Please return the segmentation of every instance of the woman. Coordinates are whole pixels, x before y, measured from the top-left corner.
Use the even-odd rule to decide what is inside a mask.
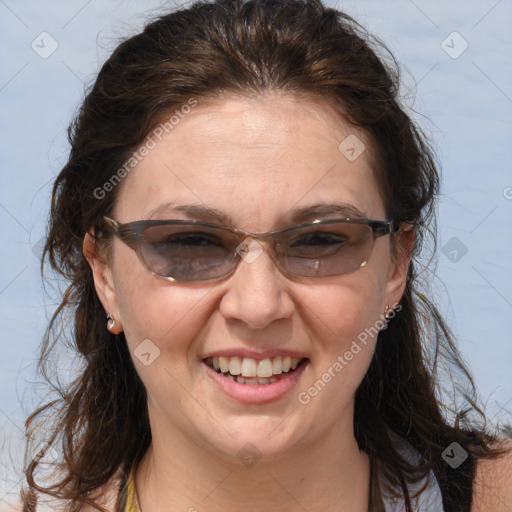
[[[48,413],[47,443],[27,465],[24,510],[34,510],[37,494],[62,500],[67,510],[218,511],[262,510],[353,511],[508,511],[512,503],[510,446],[481,426],[483,416],[469,394],[458,411],[446,411],[436,394],[437,359],[445,357],[470,380],[436,307],[416,287],[416,259],[427,231],[432,229],[438,178],[434,157],[426,139],[399,105],[397,66],[386,65],[371,39],[355,21],[315,0],[254,0],[199,3],[151,22],[143,32],[122,43],[104,65],[70,132],[71,156],[55,182],[46,257],[71,284],[48,329],[41,357],[43,367],[60,336],[66,311],[74,317],[73,342],[83,359],[83,370],[58,401],[38,409],[27,421],[29,438],[38,436],[41,417]],[[52,445],[60,453],[51,478],[35,477]]]

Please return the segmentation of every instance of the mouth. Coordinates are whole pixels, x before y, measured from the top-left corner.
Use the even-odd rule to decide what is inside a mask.
[[[284,379],[303,367],[308,362],[308,358],[302,358],[286,356],[279,356],[258,360],[250,358],[219,356],[221,357],[209,357],[204,359],[204,363],[218,374],[229,380],[246,385],[269,385]]]

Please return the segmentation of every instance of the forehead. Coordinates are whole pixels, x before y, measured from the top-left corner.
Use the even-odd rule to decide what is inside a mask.
[[[117,217],[124,222],[146,218],[187,218],[186,213],[173,208],[180,205],[194,204],[224,212],[226,219],[241,228],[260,230],[273,229],[290,211],[324,203],[344,203],[372,218],[382,218],[384,210],[373,172],[370,144],[364,132],[349,124],[326,103],[279,95],[268,95],[249,98],[234,96],[197,104],[194,109],[175,118],[172,129],[158,138],[151,132],[152,147],[123,181],[115,209]]]

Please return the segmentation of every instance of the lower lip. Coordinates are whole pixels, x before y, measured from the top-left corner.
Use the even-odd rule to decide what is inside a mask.
[[[308,364],[308,359],[299,365],[296,370],[281,377],[278,381],[267,384],[255,384],[253,385],[241,384],[234,380],[228,379],[203,362],[208,374],[216,383],[224,393],[242,403],[250,404],[270,402],[278,399],[290,392],[295,385]]]

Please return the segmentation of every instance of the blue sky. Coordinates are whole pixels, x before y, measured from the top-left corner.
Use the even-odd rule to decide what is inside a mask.
[[[512,3],[508,0],[445,0],[341,1],[328,3],[342,8],[383,39],[403,66],[404,100],[435,143],[442,166],[442,193],[439,199],[437,278],[430,283],[442,310],[453,329],[491,417],[507,404],[512,411],[512,334],[512,84]],[[0,0],[0,94],[1,122],[0,224],[4,238],[0,247],[0,292],[1,344],[0,375],[0,461],[0,511],[2,496],[18,483],[24,417],[38,399],[34,362],[49,313],[54,309],[50,282],[49,296],[43,292],[36,255],[45,227],[52,181],[67,157],[66,129],[83,96],[85,85],[90,85],[102,62],[121,38],[137,32],[146,18],[173,4],[156,1],[137,2],[133,1],[58,1],[48,2]]]

